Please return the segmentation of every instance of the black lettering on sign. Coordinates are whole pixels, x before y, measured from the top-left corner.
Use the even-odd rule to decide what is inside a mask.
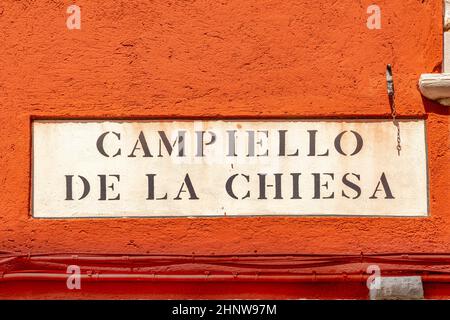
[[[73,197],[73,175],[65,175],[66,181],[66,199],[64,200],[74,200]],[[81,200],[83,199],[89,194],[90,190],[90,185],[88,181],[85,177],[79,175],[78,177],[79,177],[83,184],[83,192],[79,199],[77,200]]]
[[[97,149],[100,153],[101,154],[106,157],[110,157],[110,155],[105,151],[104,146],[104,140],[107,135],[111,132],[108,131],[100,135],[98,139],[97,140],[97,144],[96,142]],[[121,150],[119,147],[118,149],[114,155],[112,156],[114,157],[118,156],[121,154]],[[120,134],[121,133],[112,132],[114,134],[117,138],[119,141],[121,137]]]
[[[226,184],[226,190],[228,194],[229,195],[233,198],[235,199],[239,199],[235,194],[233,190],[233,183],[237,176],[239,176],[239,174],[234,174],[227,179]],[[244,174],[240,174],[240,176],[242,176],[247,180],[245,181],[250,182],[250,178],[249,176]],[[241,198],[241,199],[245,199],[250,197],[250,191],[247,191],[246,195],[242,197]]]
[[[385,199],[395,199],[395,197],[393,195],[386,177],[384,172],[383,172],[378,183],[374,192],[370,198],[371,199],[378,199],[376,195],[379,191],[381,191],[383,190],[379,188],[381,184],[385,193]]]
[[[355,155],[360,152],[363,146],[363,140],[360,134],[352,130],[351,132],[353,133],[356,139],[356,144],[355,149],[351,155],[351,156]],[[336,150],[341,154],[345,156],[347,156],[347,155],[342,149],[341,142],[343,135],[348,131],[343,131],[335,138],[334,145]]]
[[[141,130],[138,137],[138,138],[132,151],[128,156],[129,157],[136,157],[134,154],[136,150],[141,150],[141,148],[144,153],[144,156],[142,157],[152,157],[152,154],[151,154],[145,137],[143,132]],[[141,147],[138,147],[138,144],[142,145],[141,146]]]
[[[175,200],[181,200],[182,198],[180,197],[181,193],[186,192],[184,189],[185,185],[187,188],[188,193],[189,191],[189,199],[192,200],[197,200],[199,199],[196,194],[190,178],[189,175],[190,174],[186,174],[184,181],[177,195],[174,199]]]

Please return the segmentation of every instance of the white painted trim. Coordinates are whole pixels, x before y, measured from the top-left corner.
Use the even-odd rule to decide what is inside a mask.
[[[442,72],[445,73],[450,73],[450,0],[444,0],[444,6],[443,29],[443,61]]]
[[[450,106],[450,73],[443,73],[439,74],[422,74],[419,80],[419,88],[423,96],[427,98],[438,102],[443,105]]]
[[[436,101],[441,104],[446,106],[450,106],[450,0],[443,0],[443,50],[442,73],[432,74],[421,74],[419,81],[419,88],[423,96],[429,99]]]

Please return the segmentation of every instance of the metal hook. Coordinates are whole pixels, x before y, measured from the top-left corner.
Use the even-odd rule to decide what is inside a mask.
[[[390,64],[387,64],[386,72],[387,90],[389,96],[392,97],[393,97],[395,92],[394,89],[393,77],[392,72],[392,68]]]

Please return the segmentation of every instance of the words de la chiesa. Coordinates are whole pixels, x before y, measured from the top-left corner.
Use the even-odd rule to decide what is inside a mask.
[[[152,150],[148,133],[140,131],[133,143],[127,146],[122,139],[123,133],[112,131],[106,131],[96,137],[96,147],[98,154],[104,160],[118,157],[137,158],[153,158],[176,157],[182,158],[188,156],[201,158],[207,156],[205,150],[217,143],[217,134],[211,131],[193,131],[194,144],[195,148],[189,156],[186,150],[186,131],[180,130],[172,142],[165,131],[152,132],[152,142],[156,142],[157,147]],[[297,148],[287,145],[287,130],[272,130],[276,133],[265,130],[246,130],[244,140],[246,145],[244,157],[248,159],[255,157],[329,157],[333,151],[343,158],[356,156],[364,147],[364,139],[358,132],[351,130],[341,132],[330,140],[331,144],[327,147],[318,143],[318,130],[306,130],[307,140],[309,145],[304,148]],[[263,200],[268,199],[302,199],[303,195],[302,181],[305,175],[300,172],[278,173],[258,173],[253,176],[244,172],[237,172],[228,176],[222,183],[224,192],[232,199],[238,200],[253,199]],[[339,198],[356,199],[362,196],[361,183],[361,175],[353,172],[348,172],[337,178],[332,172],[311,172],[309,178],[312,184],[304,187],[311,188],[311,199],[332,199]],[[99,174],[94,178],[71,174],[65,175],[66,193],[65,200],[70,201],[82,200],[90,195],[92,183],[98,184],[98,193],[90,196],[102,201],[115,201],[120,200],[120,174]],[[146,190],[146,200],[151,201],[174,200],[199,200],[203,196],[197,191],[196,184],[203,181],[195,181],[187,171],[179,178],[179,182],[170,186],[174,193],[160,191],[157,187],[165,184],[167,190],[167,173],[163,174],[156,172],[145,172]],[[369,199],[396,199],[385,172],[380,172],[377,183],[369,187],[367,194]],[[237,130],[227,130],[225,134],[223,149],[226,153],[222,156],[228,158],[237,158],[239,151],[237,147]],[[278,141],[276,151],[267,146],[265,150],[261,150],[263,145],[263,137],[268,138],[270,134],[275,134]],[[353,147],[351,152],[343,150],[342,139],[344,135],[352,135]],[[340,189],[332,190],[330,183],[340,179]],[[251,182],[256,185],[252,194],[250,186]],[[105,147],[107,138],[109,142],[108,148]],[[78,178],[78,187],[74,184]],[[236,192],[238,184],[240,192]],[[138,180],[134,175],[133,179]]]

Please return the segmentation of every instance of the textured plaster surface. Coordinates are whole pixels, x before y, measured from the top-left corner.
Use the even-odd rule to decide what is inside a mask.
[[[382,10],[382,30],[369,30],[366,26],[368,1],[266,1],[107,1],[77,0],[82,16],[81,30],[67,30],[65,11],[70,1],[20,1],[4,0],[0,7],[0,250],[21,252],[190,253],[277,253],[442,252],[450,250],[449,167],[449,135],[448,108],[423,99],[416,87],[420,73],[440,71],[442,34],[440,1],[397,0],[377,2]],[[393,65],[398,113],[401,117],[425,118],[427,123],[430,200],[430,216],[424,218],[274,217],[230,218],[102,219],[44,220],[30,218],[30,123],[33,118],[291,118],[389,117],[390,109],[386,94],[385,67],[388,62]]]

